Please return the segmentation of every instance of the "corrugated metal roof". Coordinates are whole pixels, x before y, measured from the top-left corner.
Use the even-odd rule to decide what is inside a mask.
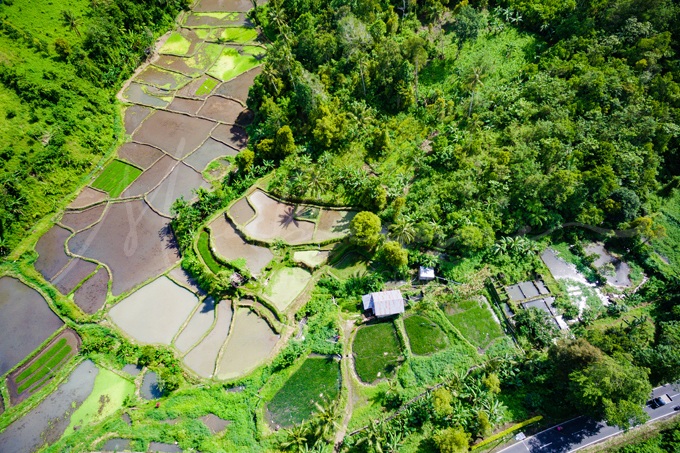
[[[362,296],[362,301],[366,310],[372,308],[375,315],[379,317],[392,315],[402,313],[405,311],[404,306],[404,301],[401,292],[398,290],[393,290],[391,291],[377,292]]]

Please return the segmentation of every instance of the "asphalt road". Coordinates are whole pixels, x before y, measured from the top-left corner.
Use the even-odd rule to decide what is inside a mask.
[[[557,426],[552,427],[500,450],[495,453],[564,453],[577,451],[590,445],[599,442],[623,432],[620,428],[585,417],[579,417],[560,424],[562,430],[558,431]],[[644,409],[651,417],[649,422],[674,415],[680,414],[680,411],[673,411],[674,407],[680,405],[680,392],[669,384],[653,389],[653,396],[656,397],[667,393],[673,399],[672,403],[653,409],[647,405]]]

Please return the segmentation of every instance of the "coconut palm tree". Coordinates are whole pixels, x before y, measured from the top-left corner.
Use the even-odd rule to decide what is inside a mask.
[[[415,232],[416,234],[414,223],[410,217],[405,215],[401,215],[394,224],[390,225],[389,230],[396,240],[402,244],[408,244],[412,242],[415,238]]]
[[[80,19],[70,10],[63,10],[62,13],[62,21],[64,26],[68,27],[70,31],[74,31],[79,38],[81,36],[78,28],[80,24]]]
[[[308,426],[302,423],[301,425],[295,426],[286,431],[287,436],[285,441],[280,444],[281,448],[286,449],[297,452],[303,452],[307,445]]]
[[[476,92],[479,86],[484,86],[484,83],[482,81],[486,76],[486,69],[483,65],[478,65],[473,67],[467,77],[467,85],[471,92],[471,98],[468,113],[468,117],[471,116],[472,111]]]
[[[313,423],[314,423],[314,434],[318,440],[329,440],[338,427],[337,421],[339,410],[339,400],[337,399],[327,401],[323,401],[323,405],[315,401],[316,413]]]
[[[383,453],[383,444],[386,440],[386,436],[382,424],[377,421],[372,420],[369,426],[365,429],[357,442],[357,446],[359,445],[366,444],[369,450],[371,449],[377,453]]]

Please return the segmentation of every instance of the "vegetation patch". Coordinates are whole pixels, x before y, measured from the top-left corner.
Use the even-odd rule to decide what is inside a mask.
[[[278,269],[272,274],[268,285],[264,291],[265,296],[272,301],[278,310],[282,312],[293,302],[302,291],[313,276],[307,271],[299,267],[285,268]]]
[[[220,36],[221,40],[228,42],[245,43],[250,42],[256,39],[258,35],[258,31],[254,28],[236,27],[229,27],[224,30]]]
[[[215,259],[215,258],[211,251],[210,246],[210,236],[204,229],[200,234],[198,239],[197,246],[199,253],[205,263],[212,272],[216,274],[225,268]]]
[[[358,328],[352,347],[355,359],[355,370],[363,382],[371,383],[380,378],[384,378],[392,375],[402,358],[401,347],[398,340],[395,328],[392,322],[385,322]]]
[[[168,38],[160,50],[160,54],[165,54],[183,56],[187,54],[191,46],[191,42],[183,36],[178,32],[173,32]]]
[[[446,348],[448,343],[448,339],[446,335],[438,325],[428,318],[418,315],[413,315],[408,317],[404,318],[404,326],[408,337],[411,350],[414,354],[425,355],[433,353]]]
[[[227,81],[234,78],[239,75],[258,65],[259,61],[252,55],[240,55],[236,49],[232,48],[225,48],[215,64],[209,69],[208,74],[223,81]]]
[[[337,263],[332,265],[330,269],[331,274],[342,280],[361,275],[366,272],[368,268],[368,264],[365,258],[357,253],[354,252],[350,252],[340,259]]]
[[[135,388],[133,383],[113,372],[106,369],[100,368],[99,372],[95,378],[94,387],[91,393],[83,403],[71,416],[70,423],[64,434],[67,435],[82,427],[83,425],[96,423],[104,419],[123,406],[125,398],[134,394]]]
[[[290,377],[279,391],[267,405],[272,422],[283,427],[288,427],[299,424],[310,419],[316,409],[316,403],[322,405],[327,401],[334,400],[338,396],[340,381],[340,370],[339,365],[335,360],[326,358],[310,358],[306,359],[300,368]]]
[[[130,185],[142,172],[140,169],[124,162],[119,160],[113,160],[92,183],[92,187],[105,191],[113,198],[118,197],[126,187]]]
[[[495,339],[503,336],[504,334],[500,326],[487,306],[477,301],[468,301],[470,300],[451,303],[444,308],[447,317],[456,328],[474,345],[481,348],[485,348],[491,344]]]
[[[198,96],[202,96],[210,94],[212,91],[219,83],[218,81],[212,78],[206,78],[204,82],[199,86],[195,93]]]

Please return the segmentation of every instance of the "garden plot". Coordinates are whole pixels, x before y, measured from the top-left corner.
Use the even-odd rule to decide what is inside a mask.
[[[244,15],[237,12],[232,12],[223,10],[212,12],[201,12],[195,11],[185,16],[184,27],[194,29],[198,37],[205,40],[214,40],[215,38],[205,31],[210,31],[215,28],[224,27],[232,27],[242,25],[249,24]]]
[[[124,114],[124,123],[126,134],[131,135],[143,121],[153,110],[147,107],[142,106],[138,105],[133,105],[126,108]]]
[[[76,232],[89,227],[100,220],[106,207],[106,204],[101,204],[79,212],[66,212],[63,216],[59,223]]]
[[[69,294],[76,286],[97,269],[97,264],[77,258],[73,258],[51,282],[62,294]]]
[[[239,151],[245,148],[248,142],[248,137],[246,131],[242,127],[235,125],[229,125],[221,124],[212,131],[211,136],[217,140],[226,144]]]
[[[340,279],[345,279],[359,275],[360,275],[367,271],[368,267],[368,263],[364,257],[356,253],[351,252],[345,255],[336,263],[331,265],[330,273]]]
[[[78,365],[71,374],[66,382],[62,383],[58,388],[38,405],[24,416],[11,424],[0,434],[0,452],[29,453],[39,450],[43,445],[56,442],[62,435],[68,426],[70,417],[92,392],[95,380],[100,370],[91,361],[87,360]]]
[[[192,98],[204,99],[219,85],[219,81],[211,77],[204,75],[188,84],[188,85],[178,91],[178,95],[183,97]]]
[[[217,94],[238,100],[244,105],[247,100],[250,87],[254,84],[254,80],[262,71],[261,66],[258,66],[221,85],[214,93]]]
[[[70,259],[65,250],[65,243],[71,233],[67,230],[58,226],[54,226],[39,239],[35,248],[39,256],[34,265],[37,270],[48,280],[54,278],[68,263]]]
[[[122,96],[127,102],[156,108],[164,108],[171,102],[172,98],[169,93],[162,95],[155,95],[150,92],[150,87],[135,83],[130,83],[127,88],[123,91]]]
[[[247,268],[255,275],[260,274],[262,270],[273,258],[273,254],[268,248],[254,245],[247,243],[239,234],[229,221],[222,214],[209,224],[212,242],[215,252],[228,261],[236,260],[241,258],[245,259]]]
[[[258,30],[254,28],[244,27],[228,27],[221,31],[219,38],[220,41],[232,43],[242,44],[249,43],[255,41],[258,37]]]
[[[223,11],[229,11],[248,12],[252,7],[252,3],[248,0],[201,0],[199,4],[193,9],[198,12]]]
[[[134,165],[142,170],[146,170],[159,160],[165,154],[156,148],[146,145],[131,142],[123,144],[118,150],[118,154],[119,158]]]
[[[149,204],[162,214],[170,217],[171,206],[178,198],[182,197],[187,200],[194,199],[193,191],[200,187],[207,188],[211,185],[203,179],[202,175],[183,163],[179,163],[172,171],[154,190],[147,195],[147,200]]]
[[[184,357],[183,362],[200,376],[206,378],[212,377],[215,370],[216,363],[219,353],[228,337],[233,316],[232,304],[228,301],[223,301],[217,304],[216,313],[217,319],[213,328],[207,336],[194,348]]]
[[[260,61],[255,57],[251,55],[241,55],[235,48],[227,47],[223,49],[222,53],[213,66],[208,70],[208,74],[222,81],[228,81],[253,68],[259,65]]]
[[[112,272],[112,282],[111,291],[114,296],[122,294],[143,282],[162,273],[176,264],[179,259],[178,251],[169,225],[169,221],[152,211],[145,202],[140,200],[134,200],[129,202],[115,203],[111,205],[100,222],[91,228],[78,233],[70,239],[69,246],[72,252],[78,255],[90,258],[106,264]]]
[[[279,339],[279,335],[274,332],[266,321],[250,310],[241,308],[236,310],[233,327],[218,365],[216,374],[219,379],[234,379],[245,375],[270,357]]]
[[[130,336],[142,343],[153,344],[157,343],[170,345],[173,338],[197,305],[198,301],[195,295],[163,276],[138,290],[117,304],[109,311],[109,315],[113,322]]]
[[[251,237],[257,240],[269,242],[280,239],[292,245],[308,243],[312,241],[315,225],[311,222],[296,220],[296,206],[274,200],[259,189],[248,196],[250,204],[255,208],[257,213],[256,217],[244,227],[244,231]]]
[[[225,430],[227,426],[231,423],[231,421],[222,419],[216,415],[211,413],[203,416],[199,418],[210,430],[213,435],[218,434]]]
[[[200,146],[210,134],[215,125],[210,121],[181,114],[159,110],[152,114],[134,134],[133,140],[155,146],[176,158],[181,159]]]
[[[27,398],[37,390],[46,384],[54,377],[56,372],[72,357],[77,354],[81,343],[79,336],[72,329],[65,329],[47,344],[39,354],[13,372],[8,375],[7,386],[12,405],[16,405]]]
[[[206,118],[224,123],[228,123],[232,124],[236,123],[239,116],[243,110],[243,107],[236,101],[218,96],[209,96],[206,100],[198,115]]]
[[[84,187],[76,199],[69,204],[67,208],[73,210],[81,209],[92,206],[105,200],[108,198],[107,194],[103,192],[94,189],[90,187]]]
[[[413,315],[405,318],[403,322],[408,337],[411,350],[414,354],[421,355],[425,355],[433,353],[446,348],[448,344],[448,339],[446,335],[438,325],[428,318],[418,315]]]
[[[401,360],[402,354],[396,332],[391,321],[358,328],[352,347],[357,375],[364,382],[371,383],[378,379],[387,377],[393,374]]]
[[[186,158],[185,157],[184,162],[202,173],[208,165],[208,164],[218,158],[228,156],[234,156],[238,154],[238,152],[232,148],[209,137],[199,148]]]
[[[203,74],[209,67],[213,65],[221,53],[223,46],[216,44],[204,43],[193,56],[189,57],[167,56],[160,56],[152,63],[159,67],[172,71],[181,73],[191,78],[195,78]]]
[[[230,217],[236,224],[240,225],[244,225],[250,221],[255,215],[255,211],[250,205],[246,197],[243,197],[237,201],[229,208],[228,212]]]
[[[98,423],[121,408],[122,408],[126,397],[134,395],[135,387],[133,383],[113,372],[106,369],[100,369],[95,379],[93,389],[89,395],[71,416],[69,427],[65,430],[64,435],[68,435],[74,432],[81,427],[91,424]]]
[[[100,267],[98,271],[78,288],[74,294],[74,301],[86,314],[94,314],[104,305],[108,292],[109,274],[105,267]]]
[[[551,248],[547,248],[541,256],[541,258],[552,274],[555,279],[562,282],[566,289],[568,296],[578,307],[580,316],[586,308],[598,311],[608,304],[608,300],[594,283],[589,283],[585,277],[579,272],[573,264],[567,262],[558,256],[557,252]]]
[[[185,327],[177,337],[174,343],[176,348],[182,353],[189,351],[204,335],[211,328],[215,318],[215,301],[211,298],[206,298],[198,307]]]
[[[185,75],[168,71],[152,66],[148,66],[135,77],[135,82],[153,86],[165,90],[173,91],[178,89],[190,82],[191,78]]]
[[[338,362],[334,359],[310,357],[306,359],[300,368],[288,379],[284,385],[267,405],[268,416],[273,426],[288,428],[310,419],[316,411],[316,403],[323,405],[326,401],[332,401],[337,398],[340,388],[340,367]]]
[[[102,172],[91,185],[95,188],[108,193],[113,198],[117,198],[143,171],[138,168],[119,160],[114,160],[106,166]]]
[[[161,183],[161,182],[171,171],[177,165],[178,161],[167,155],[163,155],[159,160],[148,169],[122,193],[122,197],[136,197],[147,193],[152,190]]]
[[[321,210],[321,212],[314,237],[314,242],[323,242],[329,240],[341,239],[349,234],[349,225],[351,221],[357,213],[353,211]]]
[[[327,261],[331,251],[323,250],[311,250],[309,251],[298,251],[294,253],[293,258],[295,262],[304,264],[310,268],[315,268],[323,264]]]
[[[444,311],[449,320],[461,333],[470,343],[479,348],[486,348],[496,339],[502,337],[504,334],[498,321],[485,300],[480,300],[474,301],[460,301],[456,303],[445,306]]]
[[[193,30],[183,28],[178,31],[172,32],[159,51],[159,55],[192,56],[203,43]]]
[[[172,102],[167,108],[167,110],[180,113],[184,113],[192,115],[196,114],[203,104],[203,101],[199,100],[175,97]]]
[[[268,283],[263,292],[263,295],[274,304],[278,311],[283,313],[288,307],[301,293],[313,276],[307,271],[297,266],[292,268],[282,268],[275,271],[270,278]]]

